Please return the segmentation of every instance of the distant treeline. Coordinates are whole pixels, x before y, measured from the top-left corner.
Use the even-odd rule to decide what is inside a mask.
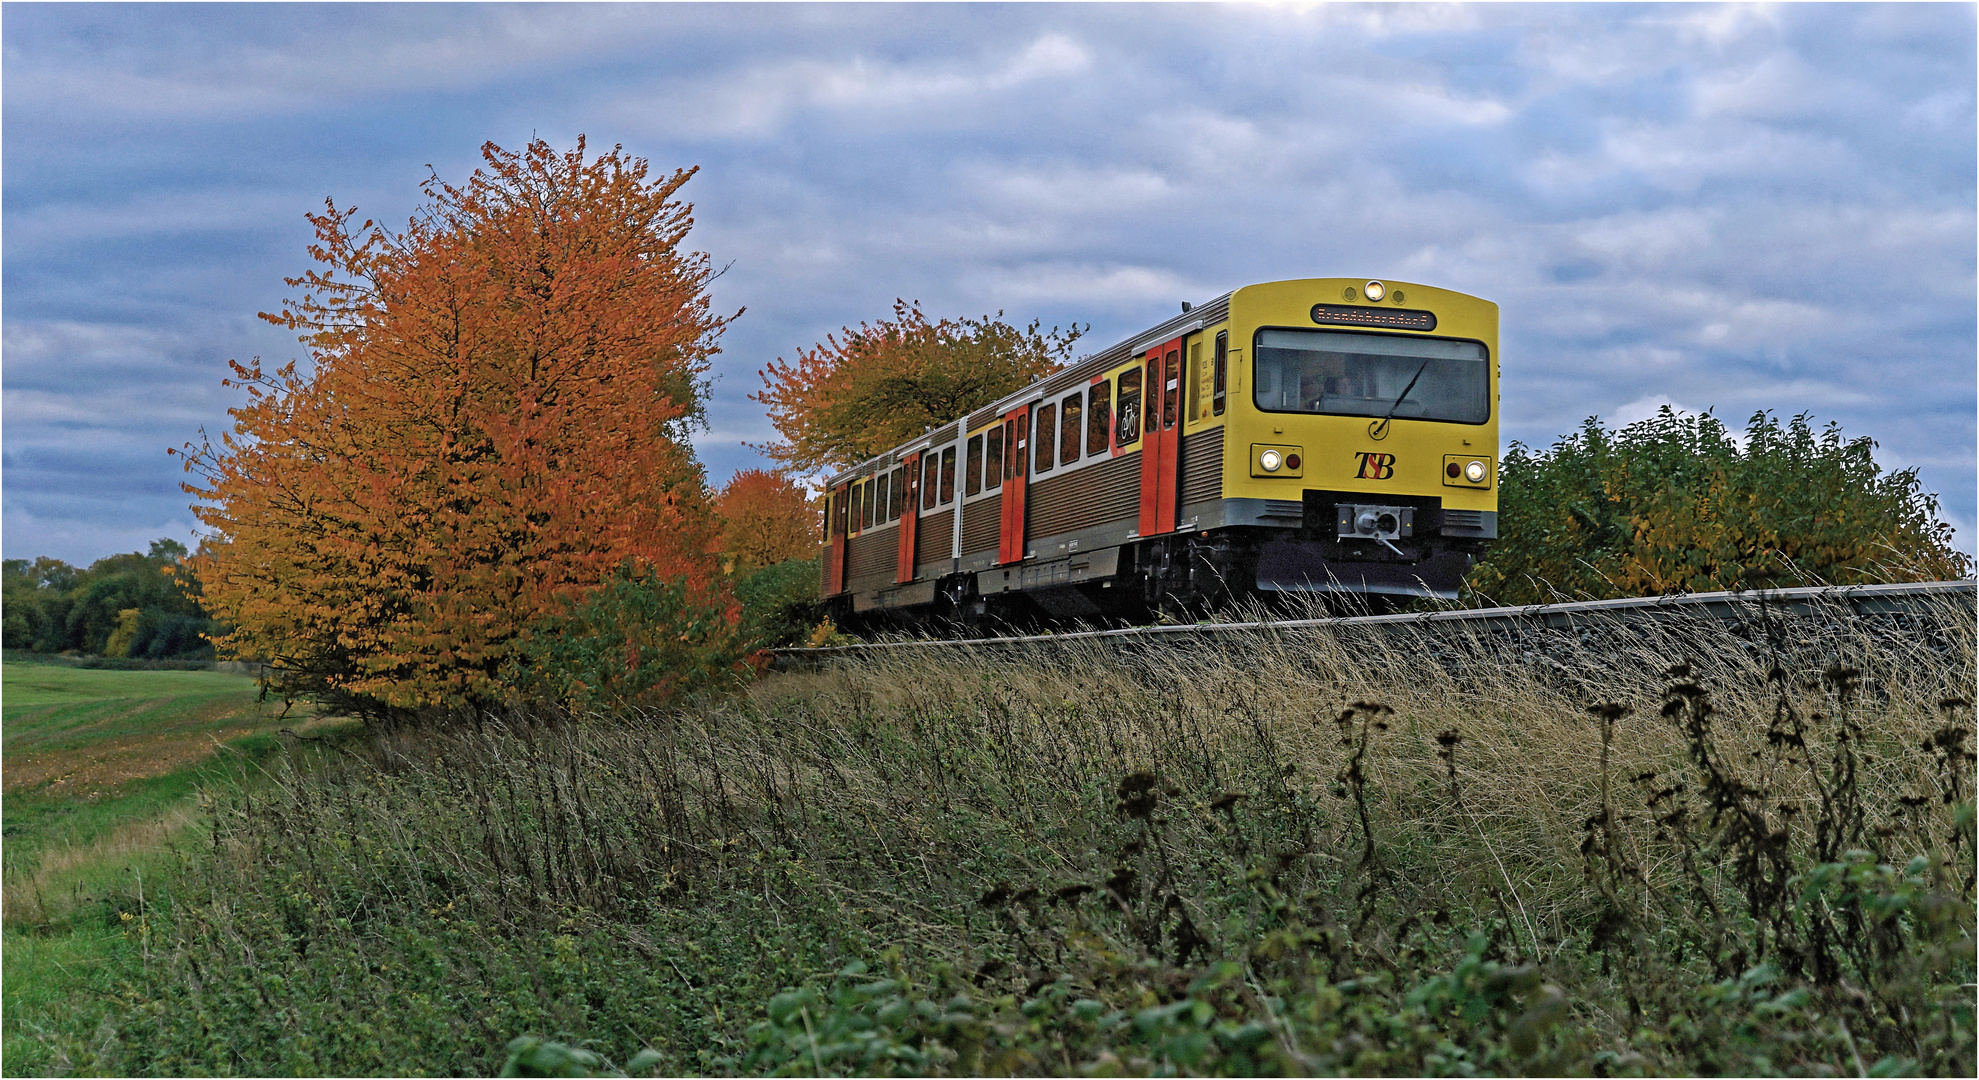
[[[6,648],[48,653],[74,651],[99,656],[151,660],[176,659],[212,659],[215,651],[205,635],[217,629],[199,601],[197,580],[179,568],[189,552],[183,544],[168,538],[153,541],[148,554],[135,552],[105,557],[83,569],[52,558],[5,560],[0,599],[0,636]]]

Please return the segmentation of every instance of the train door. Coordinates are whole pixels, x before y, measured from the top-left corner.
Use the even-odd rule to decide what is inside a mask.
[[[1025,483],[1029,459],[1027,451],[1030,407],[1024,406],[1007,413],[1004,418],[1003,486],[1000,507],[999,564],[1006,565],[1021,563],[1025,555],[1026,529]]]
[[[825,595],[837,595],[845,590],[848,514],[850,483],[839,486],[832,491],[827,523],[830,536],[830,545],[826,570]]]
[[[1178,478],[1182,365],[1182,340],[1178,338],[1146,352],[1144,401],[1146,408],[1142,439],[1141,484],[1138,533],[1142,538],[1173,532],[1177,521]]]
[[[898,545],[896,582],[904,584],[913,581],[916,575],[918,518],[919,506],[919,467],[920,453],[916,452],[903,457],[900,476],[905,486],[902,514],[898,523]]]

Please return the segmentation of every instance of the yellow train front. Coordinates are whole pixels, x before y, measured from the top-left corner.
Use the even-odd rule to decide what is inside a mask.
[[[859,629],[943,622],[1116,621],[1191,614],[1261,593],[1325,592],[1397,597],[1452,597],[1475,558],[1496,534],[1498,442],[1497,305],[1478,298],[1414,283],[1359,279],[1304,279],[1246,286],[1184,313],[828,480],[822,592],[838,624]]]

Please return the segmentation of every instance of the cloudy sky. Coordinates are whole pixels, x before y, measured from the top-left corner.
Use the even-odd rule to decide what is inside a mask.
[[[455,181],[472,171],[482,142],[622,145],[663,169],[696,164],[694,245],[728,268],[715,299],[748,311],[727,334],[700,452],[715,483],[760,460],[741,445],[772,436],[750,394],[762,364],[912,298],[934,313],[1089,323],[1095,349],[1239,284],[1301,276],[1394,277],[1477,293],[1502,305],[1505,436],[1544,446],[1588,415],[1637,420],[1664,402],[1741,421],[1754,410],[1806,411],[1878,440],[1886,467],[1918,467],[1972,551],[1975,519],[1975,13],[1972,5],[1600,6],[1114,5],[108,6],[7,4],[0,11],[4,66],[4,555],[86,561],[194,529],[168,448],[226,424],[225,360],[298,356],[294,340],[257,320],[307,264],[305,214],[328,196],[386,220],[404,220],[429,169]]]

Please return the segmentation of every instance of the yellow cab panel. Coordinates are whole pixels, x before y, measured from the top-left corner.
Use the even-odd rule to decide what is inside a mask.
[[[1436,496],[1450,509],[1495,511],[1498,440],[1498,305],[1474,297],[1405,281],[1377,281],[1382,300],[1371,300],[1368,280],[1327,278],[1277,282],[1240,288],[1231,296],[1224,485],[1225,498],[1299,499],[1307,488],[1369,495]],[[1253,448],[1276,448],[1282,466],[1275,472],[1264,471]],[[1470,482],[1461,472],[1475,459],[1484,467],[1489,483]],[[1459,479],[1446,475],[1449,460],[1458,458]],[[1367,369],[1357,385],[1347,385],[1356,368]],[[1281,462],[1295,454],[1300,467],[1285,469]],[[1342,354],[1360,363],[1341,365]]]

